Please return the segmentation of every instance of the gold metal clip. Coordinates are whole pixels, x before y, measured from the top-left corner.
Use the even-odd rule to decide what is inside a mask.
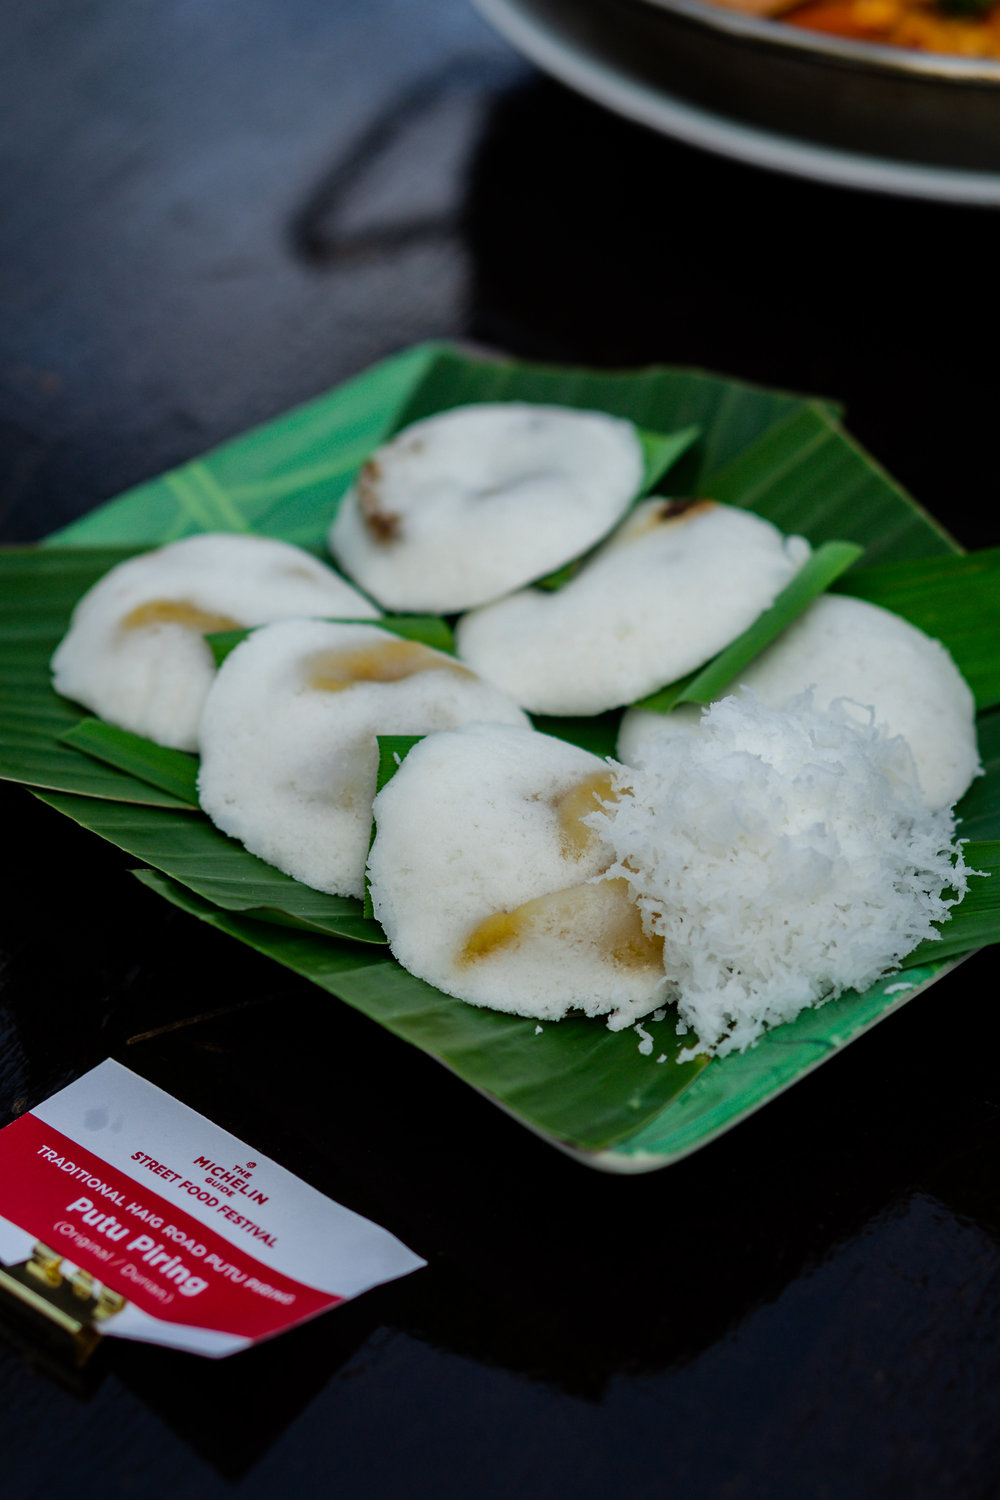
[[[10,1266],[0,1265],[0,1291],[15,1299],[22,1311],[45,1321],[49,1333],[56,1329],[62,1339],[67,1341],[74,1363],[79,1366],[87,1360],[101,1339],[103,1322],[127,1306],[125,1297],[96,1281],[90,1273],[73,1267],[64,1269],[64,1261],[60,1254],[39,1241],[35,1243],[30,1260]]]

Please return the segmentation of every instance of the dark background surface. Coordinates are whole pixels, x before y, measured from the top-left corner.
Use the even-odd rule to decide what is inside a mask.
[[[127,875],[129,862],[15,788],[2,789],[8,889],[0,913],[0,1122],[12,1118],[111,1053],[406,1240],[430,1267],[277,1341],[220,1364],[139,1346],[105,1344],[83,1381],[68,1384],[8,1343],[0,1343],[0,1466],[4,1495],[191,1495],[485,1496],[984,1497],[1000,1493],[1000,1038],[993,953],[979,956],[727,1137],[678,1166],[644,1179],[607,1179],[554,1154],[435,1065],[324,996],[169,908]],[[850,428],[968,545],[996,544],[1000,215],[829,190],[731,165],[642,132],[538,77],[458,1],[171,0],[162,6],[42,0],[1,13],[0,536],[26,541],[422,337],[455,336],[535,357],[610,365],[682,362],[846,399]]]

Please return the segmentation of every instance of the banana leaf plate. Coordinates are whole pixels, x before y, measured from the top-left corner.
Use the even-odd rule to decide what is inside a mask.
[[[528,1128],[589,1165],[621,1174],[656,1169],[689,1154],[779,1094],[950,970],[969,952],[1000,937],[1000,901],[991,896],[1000,843],[1000,551],[968,555],[848,436],[831,404],[689,370],[658,368],[622,373],[553,368],[471,357],[447,345],[426,344],[395,356],[324,396],[112,501],[38,546],[0,551],[0,775],[27,785],[57,810],[137,857],[137,878],[176,906],[301,975],[441,1062]],[[218,832],[197,809],[194,759],[90,720],[50,690],[47,664],[77,599],[110,565],[137,551],[204,530],[254,531],[322,552],[326,528],[355,470],[388,434],[418,417],[465,402],[504,399],[538,401],[612,411],[650,432],[670,435],[656,488],[674,494],[704,494],[752,509],[825,550],[817,581],[890,607],[945,641],[976,693],[985,776],[976,781],[960,808],[968,865],[983,872],[941,933],[865,994],[848,994],[771,1032],[747,1054],[678,1063],[682,1046],[671,1014],[618,1034],[581,1017],[549,1025],[467,1006],[402,971],[360,902],[322,895],[282,875]],[[539,726],[606,754],[613,750],[616,715],[588,721],[539,720]],[[742,665],[728,660],[667,692],[662,708],[685,696],[707,702]],[[756,651],[809,599],[800,597],[746,643]],[[399,628],[441,642],[442,622],[400,622]]]

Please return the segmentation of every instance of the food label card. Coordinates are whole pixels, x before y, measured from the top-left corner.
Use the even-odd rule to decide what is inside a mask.
[[[110,1059],[0,1132],[0,1263],[26,1290],[25,1301],[51,1290],[103,1334],[151,1341],[217,1358],[274,1335],[376,1285],[395,1279],[426,1264],[388,1232],[328,1198],[150,1083]]]

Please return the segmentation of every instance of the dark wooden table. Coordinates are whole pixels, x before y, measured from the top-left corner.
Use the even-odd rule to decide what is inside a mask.
[[[1000,1042],[994,954],[982,954],[750,1121],[682,1165],[645,1179],[609,1180],[559,1157],[439,1069],[354,1014],[159,902],[128,874],[129,863],[16,788],[3,789],[7,890],[0,912],[0,1122],[112,1054],[345,1202],[385,1223],[429,1259],[429,1269],[266,1346],[219,1364],[144,1347],[106,1344],[82,1381],[64,1381],[25,1351],[0,1343],[0,1468],[4,1496],[110,1495],[411,1497],[660,1497],[992,1497],[999,1491]],[[428,335],[467,338],[533,357],[608,365],[684,361],[847,400],[849,426],[969,546],[996,543],[1000,217],[982,212],[869,197],[755,172],[681,148],[611,117],[532,73],[459,0],[126,5],[40,0],[0,16],[4,229],[0,247],[0,535],[31,541],[121,490],[335,383],[382,355]]]

